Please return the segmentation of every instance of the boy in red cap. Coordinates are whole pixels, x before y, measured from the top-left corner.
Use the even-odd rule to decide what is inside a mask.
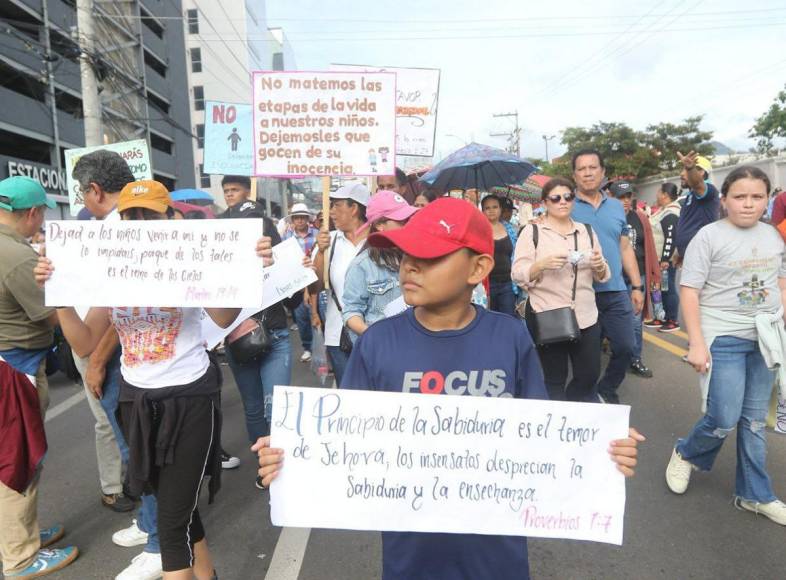
[[[547,399],[539,358],[525,325],[516,318],[471,305],[472,291],[493,269],[493,237],[490,223],[478,209],[462,200],[441,198],[417,212],[403,228],[374,234],[368,238],[371,246],[400,248],[404,254],[400,270],[400,282],[405,301],[414,308],[376,323],[356,342],[340,388],[440,394]],[[383,580],[411,579],[454,580],[469,578],[493,578],[497,580],[529,579],[526,537],[441,533],[383,532]],[[631,476],[636,463],[637,443],[644,438],[632,429],[630,438],[612,442],[612,459],[626,476]],[[268,438],[259,440],[253,449],[260,451],[260,475],[268,485],[281,469],[282,450],[269,448]]]

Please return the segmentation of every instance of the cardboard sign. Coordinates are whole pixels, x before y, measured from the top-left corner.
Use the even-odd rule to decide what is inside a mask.
[[[476,397],[342,390],[278,386],[274,390],[271,447],[285,449],[284,465],[271,487],[271,518],[274,525],[365,530],[463,533],[581,539],[617,544],[622,544],[626,482],[607,452],[610,441],[628,436],[629,406]]]
[[[246,309],[241,312],[234,323],[227,328],[222,328],[217,325],[208,317],[203,317],[202,328],[202,333],[208,349],[212,349],[218,344],[233,330],[252,315],[281,301],[304,289],[318,279],[313,269],[305,268],[302,264],[304,255],[296,239],[291,238],[273,247],[274,263],[270,266],[264,269],[264,282],[262,307]]]
[[[251,307],[263,304],[263,260],[256,255],[256,245],[263,229],[263,222],[260,218],[239,220],[90,221],[51,221],[46,224],[47,254],[56,269],[46,285],[46,305],[51,306],[71,306],[87,304],[94,306],[205,307]]]
[[[252,109],[251,105],[206,101],[205,106],[204,153],[204,174],[224,174],[248,176],[253,175]]]
[[[83,155],[99,150],[106,150],[116,152],[124,158],[136,180],[153,178],[152,167],[148,145],[146,139],[135,140],[92,147],[69,149],[65,151],[65,164],[66,182],[69,196],[70,214],[75,217],[84,206],[84,201],[81,194],[80,185],[72,176],[73,169],[77,162]]]
[[[332,64],[330,70],[338,70],[372,72],[396,72],[396,155],[432,157],[434,154],[440,74],[440,69],[416,68],[378,67],[359,65]]]
[[[255,176],[358,176],[391,175],[395,169],[395,75],[390,73],[306,72],[264,72],[253,73],[254,115],[254,152]]]

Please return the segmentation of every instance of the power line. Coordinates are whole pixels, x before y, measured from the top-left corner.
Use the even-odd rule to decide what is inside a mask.
[[[568,32],[490,35],[430,36],[418,36],[356,37],[352,38],[344,37],[315,37],[311,36],[302,38],[288,37],[292,42],[298,44],[312,42],[380,42],[413,41],[494,40],[535,38],[574,38],[596,36],[620,36],[620,32],[616,30],[606,31]],[[736,29],[747,29],[777,27],[786,25],[786,20],[776,21],[767,20],[756,24],[736,25],[726,25],[671,28],[661,28],[656,32],[673,33],[688,32],[693,33],[705,31],[710,31]],[[217,34],[218,38],[202,38],[202,42],[220,42],[225,44],[229,42],[245,42],[242,40],[227,38]],[[256,41],[261,42],[279,43],[276,39],[252,38]],[[633,32],[647,32],[647,27]]]
[[[614,14],[610,15],[575,15],[508,17],[459,19],[408,19],[396,18],[394,22],[389,19],[372,19],[328,18],[319,17],[309,18],[272,18],[271,21],[290,22],[335,22],[393,24],[399,23],[406,24],[414,24],[421,23],[447,25],[455,23],[502,22],[527,21],[545,21],[552,20],[559,23],[569,20],[602,20],[625,19],[638,19],[642,16],[638,14]],[[777,12],[786,11],[784,7],[772,8],[748,9],[703,12],[695,12],[694,16],[711,16]],[[160,20],[187,20],[187,16],[155,16]],[[245,18],[230,18],[227,14],[227,18],[214,18],[214,20],[245,21]],[[649,14],[649,17],[658,18],[668,14]],[[142,19],[147,17],[133,15],[128,18]]]

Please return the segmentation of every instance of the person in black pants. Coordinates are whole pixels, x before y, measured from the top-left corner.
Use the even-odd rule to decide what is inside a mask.
[[[525,226],[518,239],[512,270],[512,280],[529,291],[528,309],[536,313],[572,306],[581,332],[579,341],[538,344],[537,331],[533,337],[538,350],[550,399],[589,402],[597,402],[596,382],[600,373],[600,340],[601,332],[592,281],[604,282],[610,278],[610,270],[602,254],[597,237],[589,226],[571,220],[575,196],[572,181],[555,177],[544,186],[542,194],[546,215],[541,224]],[[566,388],[569,362],[572,368],[573,378]]]

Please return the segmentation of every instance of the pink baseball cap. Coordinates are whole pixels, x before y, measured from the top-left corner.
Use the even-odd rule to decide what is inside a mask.
[[[403,221],[408,219],[419,210],[412,206],[399,194],[395,192],[387,190],[380,190],[371,197],[366,209],[366,216],[367,220],[365,224],[359,228],[358,232],[363,231],[371,226],[373,223],[382,219],[388,219],[398,221]]]

